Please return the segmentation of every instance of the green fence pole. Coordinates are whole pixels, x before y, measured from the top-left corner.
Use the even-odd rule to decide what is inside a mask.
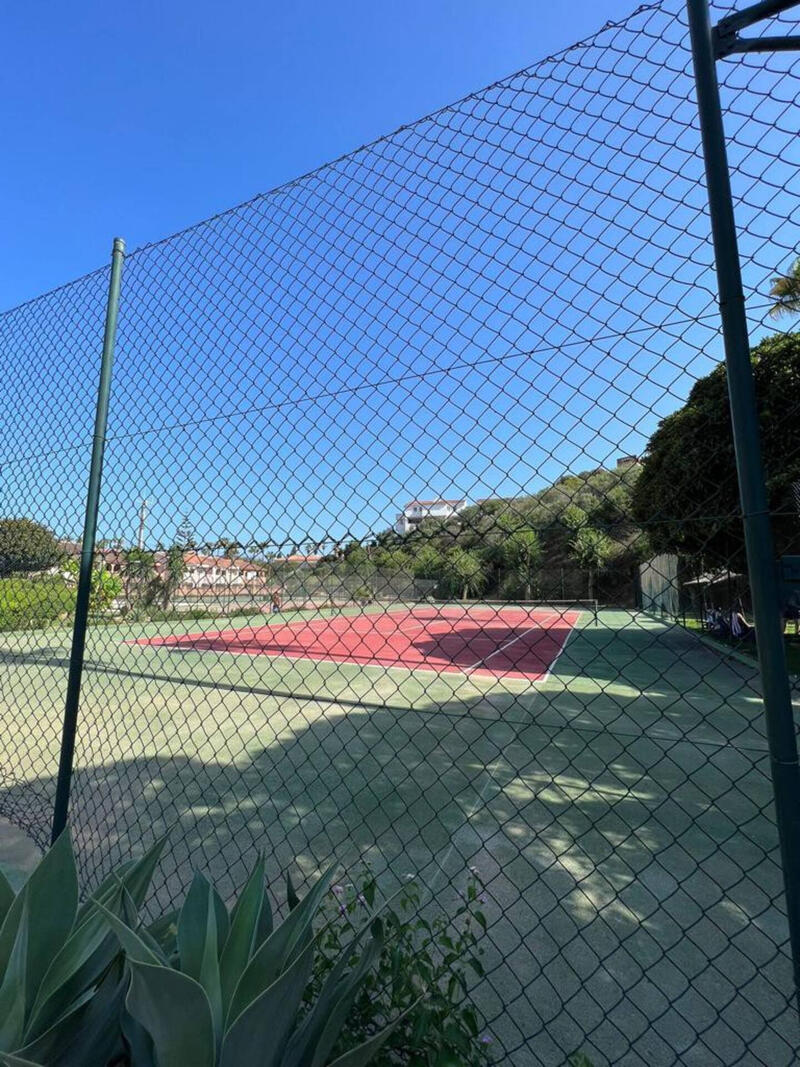
[[[800,1008],[800,773],[790,688],[785,656],[775,559],[762,460],[747,325],[727,155],[708,6],[708,0],[687,0],[688,12],[720,304],[734,442],[768,738],[796,991]]]
[[[66,825],[72,776],[73,762],[91,587],[91,582],[102,474],[116,332],[125,244],[121,238],[115,238],[113,245],[103,347],[98,388],[95,423],[86,504],[69,670],[66,695],[59,766],[52,829],[52,841],[56,839]]]

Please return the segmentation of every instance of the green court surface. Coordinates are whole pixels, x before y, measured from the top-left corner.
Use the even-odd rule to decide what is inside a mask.
[[[229,655],[127,643],[138,638],[249,625],[249,619],[93,627],[89,636],[73,798],[73,822],[85,877],[94,879],[134,848],[173,826],[175,842],[159,875],[158,896],[165,903],[198,865],[229,891],[241,881],[258,848],[266,850],[273,877],[293,862],[309,877],[332,855],[351,870],[366,859],[387,886],[411,872],[444,904],[474,865],[487,885],[486,967],[492,977],[473,993],[492,1034],[515,1052],[513,1064],[563,1064],[563,1050],[581,1043],[602,1063],[707,1065],[758,1062],[789,1066],[798,1043],[766,745],[756,667],[727,658],[679,627],[625,611],[601,611],[597,625],[584,616],[546,680],[534,683],[326,662]],[[3,751],[1,811],[43,837],[52,800],[70,635],[66,629],[1,635]]]

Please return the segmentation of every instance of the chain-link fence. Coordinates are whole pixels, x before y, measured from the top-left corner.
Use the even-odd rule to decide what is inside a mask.
[[[308,878],[333,856],[350,869],[367,860],[387,888],[413,871],[446,911],[466,868],[476,867],[486,889],[485,974],[471,991],[495,1060],[515,1064],[561,1064],[579,1048],[600,1064],[793,1064],[798,1043],[797,1016],[732,441],[691,63],[683,3],[664,0],[572,47],[270,193],[126,257],[70,815],[87,885],[165,829],[171,843],[156,878],[158,902],[173,900],[195,864],[230,891],[262,848],[273,877],[293,863]],[[102,270],[0,317],[3,417],[0,429],[0,642],[3,743],[0,810],[46,844],[52,813],[108,273]],[[778,54],[738,57],[720,67],[769,495],[782,578],[789,671],[800,671],[800,522],[798,514],[800,395],[800,267],[798,59]]]

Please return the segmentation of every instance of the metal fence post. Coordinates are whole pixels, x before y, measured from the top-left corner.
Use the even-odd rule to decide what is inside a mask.
[[[73,761],[91,588],[91,582],[102,474],[116,332],[125,244],[121,238],[114,238],[113,246],[103,346],[98,389],[92,451],[86,502],[76,603],[61,743],[61,747],[52,830],[52,841],[56,839],[66,825],[72,775]]]
[[[789,681],[785,657],[775,559],[763,468],[740,264],[708,0],[687,0],[687,6],[718,284],[734,442],[763,693],[795,980],[795,990],[800,1008],[800,772]]]

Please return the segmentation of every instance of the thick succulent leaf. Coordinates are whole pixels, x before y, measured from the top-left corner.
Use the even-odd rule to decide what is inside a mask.
[[[177,924],[179,912],[177,908],[161,916],[146,927],[147,932],[168,959],[174,955],[177,961]]]
[[[26,978],[26,1009],[32,1005],[38,988],[53,958],[66,941],[75,920],[78,895],[77,875],[72,846],[66,830],[43,857],[10,907],[0,930],[0,974],[4,973],[14,946],[24,900],[30,915],[27,945]]]
[[[259,947],[272,933],[274,929],[273,915],[268,893],[265,887],[261,911],[260,911],[255,941],[256,947]]]
[[[303,952],[311,935],[313,919],[332,880],[336,868],[331,868],[321,876],[315,885],[284,921],[280,924],[260,947],[249,963],[235,989],[227,1015],[226,1027],[258,996],[271,985],[299,952]]]
[[[0,1051],[12,1051],[20,1047],[24,1030],[27,982],[29,915],[27,893],[23,889],[19,921],[16,925],[15,938],[0,986]]]
[[[106,1064],[123,1052],[121,1036],[120,1019],[128,982],[128,974],[121,974],[121,966],[116,966],[106,977],[81,1015],[79,1027],[64,1037],[52,1061],[52,1067],[84,1067],[88,1064]]]
[[[263,858],[259,858],[232,911],[229,931],[220,960],[220,968],[223,1008],[227,1012],[235,988],[257,945],[256,940],[261,912],[265,906],[269,908],[264,883],[265,867]]]
[[[177,933],[177,940],[180,964],[180,969],[185,973],[197,979],[201,970],[206,946],[210,906],[210,885],[201,873],[195,873],[191,886],[186,896],[178,918]]]
[[[92,907],[83,923],[76,926],[63,947],[56,955],[43,979],[26,1026],[25,1041],[29,1042],[51,1025],[61,1012],[85,989],[96,984],[119,951],[118,939],[109,930],[104,916],[96,907]],[[121,909],[122,887],[117,885],[115,894],[108,901],[108,909],[118,916]]]
[[[106,922],[116,936],[123,950],[130,961],[161,965],[165,965],[166,961],[161,953],[125,923],[100,903],[96,901],[95,906],[103,916]]]
[[[31,1041],[21,1042],[15,1047],[20,1054],[35,1060],[40,1060],[48,1064],[53,1063],[56,1052],[80,1027],[84,1010],[95,994],[93,988],[82,992],[75,1000],[66,1007],[47,1030]]]
[[[106,904],[106,899],[116,888],[121,881],[139,909],[143,903],[154,871],[166,842],[166,837],[161,837],[139,860],[127,861],[121,865],[105,879],[86,902],[79,908],[77,922],[82,923],[90,911],[93,901],[99,900]]]
[[[313,1051],[310,1067],[324,1067],[333,1049],[364,979],[379,958],[383,945],[382,927],[376,922],[373,937],[356,965],[344,981],[339,983],[339,994],[324,1018],[324,1024]]]
[[[287,901],[290,911],[294,910],[300,902],[300,900],[293,883],[291,876],[291,872],[287,870],[286,879]]]
[[[131,1067],[157,1067],[152,1040],[147,1032],[138,1021],[131,1016],[124,1006],[121,1017],[121,1028],[127,1046]]]
[[[363,978],[382,948],[383,930],[378,920],[372,918],[364,924],[342,951],[328,975],[314,1002],[312,1009],[305,1017],[303,1023],[292,1036],[281,1067],[305,1067],[310,1061],[328,1021],[340,1001],[351,991],[353,999]],[[360,940],[371,929],[373,933],[373,940],[355,968],[351,968],[350,960]]]
[[[196,980],[204,989],[210,1004],[217,1044],[222,1040],[222,1000],[218,952],[217,915],[213,889],[207,880],[198,873],[194,878],[178,918],[177,940],[181,972]]]
[[[131,984],[126,1000],[127,1009],[149,1034],[152,1040],[158,1067],[214,1067],[216,1056],[211,1011],[205,991],[194,979],[170,968],[131,960]]]
[[[417,1007],[421,1001],[417,1001],[385,1028],[366,1042],[347,1052],[330,1063],[329,1067],[363,1067],[371,1061],[375,1055],[387,1041],[402,1019]]]
[[[13,902],[16,895],[4,873],[0,869],[0,923],[1,925]]]
[[[311,943],[307,948],[277,980],[246,1007],[226,1032],[221,1051],[220,1067],[243,1067],[250,1064],[257,1064],[261,1067],[279,1067],[285,1046],[294,1027],[304,991],[311,975],[313,963],[314,947]]]
[[[226,905],[217,891],[212,884],[211,889],[211,893],[216,923],[217,941],[217,958],[221,955],[223,948],[228,936],[230,925],[230,917]]]

